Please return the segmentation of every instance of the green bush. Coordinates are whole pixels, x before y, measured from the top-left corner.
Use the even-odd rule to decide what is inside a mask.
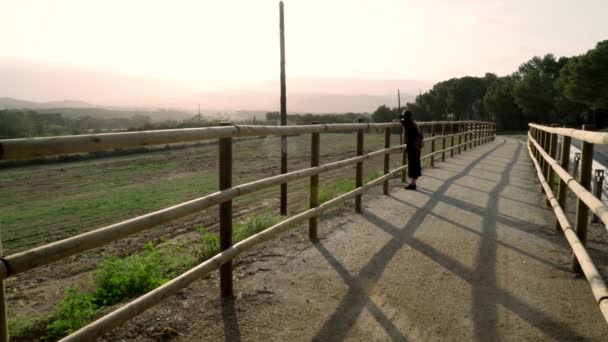
[[[258,233],[272,226],[280,221],[280,217],[276,214],[272,212],[268,211],[261,214],[255,214],[251,216],[244,222],[235,226],[234,232],[233,239],[235,243],[243,240],[250,236]]]
[[[189,266],[191,260],[171,256],[155,248],[151,242],[145,244],[145,251],[122,259],[112,256],[102,261],[98,270],[94,272],[95,290],[93,294],[95,302],[100,305],[112,305],[132,298],[147,292],[161,285],[180,273]]]
[[[90,294],[83,293],[75,286],[71,286],[66,292],[64,297],[58,305],[53,316],[53,322],[47,326],[49,336],[47,337],[52,339],[70,334],[86,324],[97,314],[98,307],[94,302],[93,296]]]
[[[319,204],[322,204],[328,201],[333,198],[333,192],[330,190],[326,188],[322,187],[320,187],[318,191],[318,194]]]
[[[343,194],[351,191],[355,189],[355,182],[351,180],[341,180],[341,181],[337,183],[335,187],[335,191],[336,195]]]
[[[365,177],[364,184],[366,184],[382,176],[383,174],[379,171],[374,171],[370,173]]]
[[[198,231],[201,235],[201,246],[199,250],[195,252],[198,259],[201,261],[207,260],[220,252],[219,236],[216,234],[207,232],[207,230],[203,227],[199,227]]]

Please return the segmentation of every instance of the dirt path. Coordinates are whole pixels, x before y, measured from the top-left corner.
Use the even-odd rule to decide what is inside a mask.
[[[403,190],[395,180],[389,196],[371,195],[364,197],[365,213],[359,216],[349,210],[322,218],[320,229],[324,234],[318,244],[307,242],[305,227],[284,235],[239,259],[237,263],[236,299],[223,301],[218,298],[217,273],[195,284],[107,336],[108,340],[134,339],[139,340],[174,338],[180,341],[217,340],[245,341],[290,340],[432,341],[436,340],[475,341],[508,340],[519,341],[572,340],[605,340],[608,328],[584,279],[573,279],[568,270],[570,254],[565,240],[555,231],[553,213],[547,210],[524,144],[512,139],[499,138],[494,142],[439,164],[433,170],[424,170],[417,193]]]

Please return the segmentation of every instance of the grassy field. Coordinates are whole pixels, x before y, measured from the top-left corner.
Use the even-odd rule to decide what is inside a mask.
[[[0,171],[0,220],[5,250],[9,254],[97,228],[155,210],[173,205],[217,191],[218,187],[217,144],[196,147],[84,161],[14,168]],[[233,184],[238,184],[278,174],[280,161],[280,146],[278,136],[235,142],[233,146]],[[355,133],[344,134],[322,134],[321,139],[321,164],[355,156]],[[310,135],[288,137],[289,171],[310,167]],[[236,214],[246,215],[250,207],[276,206],[280,189],[276,187],[237,199],[234,204]],[[303,210],[307,198],[308,180],[302,180],[289,184],[289,210],[293,213]],[[330,187],[345,179],[354,179],[354,166],[321,175],[320,180],[322,187]],[[382,134],[365,134],[365,152],[383,148],[384,138]],[[199,215],[198,221],[212,227],[217,218],[217,208],[212,208]],[[364,164],[364,176],[383,169],[381,157]],[[401,157],[399,151],[391,156],[391,168],[400,165]],[[392,144],[398,143],[399,137],[395,134],[392,138]]]

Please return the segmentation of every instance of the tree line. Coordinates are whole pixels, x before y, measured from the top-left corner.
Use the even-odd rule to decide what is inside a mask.
[[[405,109],[414,112],[417,120],[484,120],[495,121],[498,128],[506,130],[525,129],[528,122],[547,123],[554,123],[571,126],[578,126],[584,123],[593,123],[600,128],[608,124],[608,40],[597,43],[595,48],[580,56],[556,58],[552,53],[541,57],[535,57],[524,63],[510,75],[499,77],[492,73],[486,73],[484,77],[470,77],[454,78],[435,84],[432,89],[416,97],[415,101],[406,103]],[[372,115],[372,119],[377,122],[387,122],[397,117],[399,109],[381,106]]]

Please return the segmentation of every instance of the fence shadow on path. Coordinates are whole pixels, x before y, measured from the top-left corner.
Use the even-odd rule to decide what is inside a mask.
[[[419,210],[412,216],[404,227],[396,231],[392,236],[391,240],[378,251],[361,270],[358,275],[353,277],[354,284],[366,284],[365,289],[358,286],[350,286],[346,294],[342,299],[333,313],[317,333],[313,340],[317,341],[336,340],[343,340],[369,301],[367,294],[375,287],[385,268],[396,253],[409,241],[416,230],[421,227],[427,214],[439,203],[441,198],[455,181],[465,176],[484,158],[504,146],[507,142],[503,141],[485,152],[467,165],[460,173],[449,178],[437,189],[434,196]],[[322,253],[337,272],[341,273],[344,268],[335,258],[328,258],[328,253]]]
[[[320,243],[315,246],[345,281],[349,287],[347,293],[342,299],[333,313],[320,329],[313,340],[343,340],[363,310],[367,308],[393,341],[403,341],[407,339],[367,296],[378,282],[385,268],[397,252],[406,244],[429,258],[471,285],[473,292],[472,296],[473,336],[476,341],[484,341],[497,337],[498,305],[503,306],[552,338],[560,340],[584,340],[582,336],[506,291],[497,287],[496,280],[496,253],[497,245],[501,245],[533,258],[549,266],[561,269],[559,266],[515,247],[498,241],[495,230],[497,222],[508,225],[531,224],[523,221],[503,218],[498,213],[500,194],[509,184],[510,174],[521,153],[521,144],[515,148],[512,157],[503,170],[501,179],[490,192],[486,210],[480,212],[479,208],[464,206],[459,201],[453,204],[483,217],[482,232],[475,232],[481,237],[480,248],[475,267],[472,269],[413,236],[416,230],[422,227],[425,217],[434,214],[432,210],[447,198],[446,191],[459,179],[468,175],[478,163],[497,150],[506,146],[504,141],[473,160],[459,173],[444,180],[437,190],[432,193],[424,206],[418,208],[403,227],[398,227],[366,210],[363,217],[375,226],[390,234],[391,238],[365,265],[356,276],[348,273],[343,265]],[[471,229],[457,224],[459,228]]]

